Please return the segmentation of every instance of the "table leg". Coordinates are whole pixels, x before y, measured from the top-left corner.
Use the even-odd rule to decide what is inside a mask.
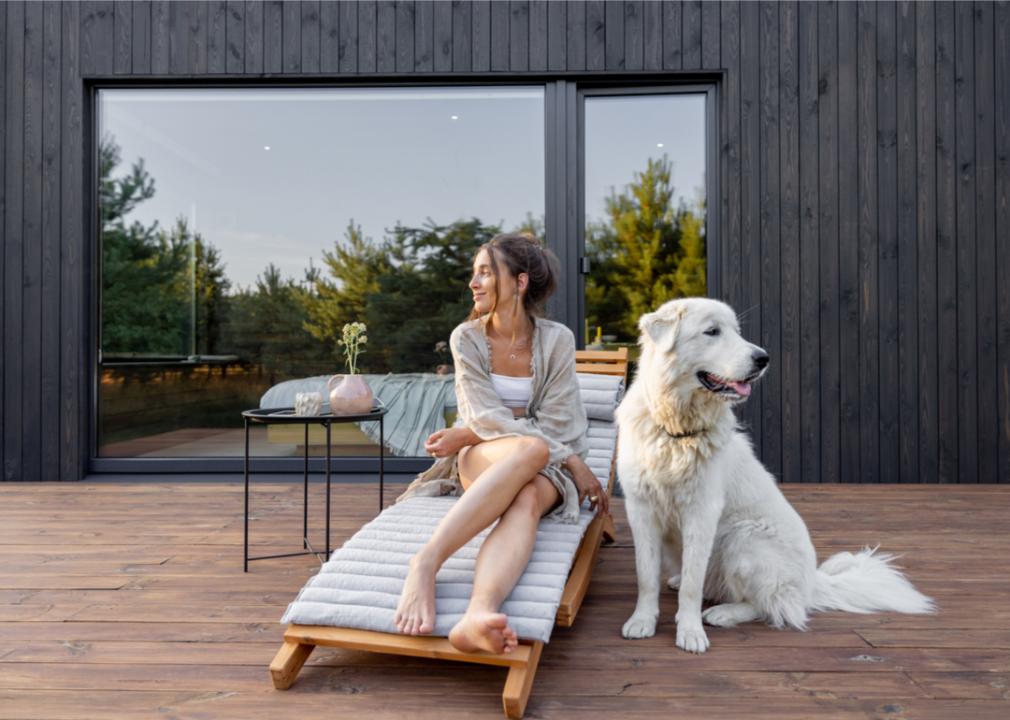
[[[246,417],[244,420],[245,444],[244,461],[244,564],[244,572],[248,572],[248,537],[249,515],[249,421]]]
[[[307,534],[307,516],[308,474],[309,452],[308,448],[309,428],[309,422],[304,423],[304,455],[303,478],[303,549],[308,549]]]
[[[380,426],[380,444],[379,449],[380,453],[379,458],[380,463],[379,492],[379,512],[382,512],[384,505],[383,497],[384,487],[384,423],[383,416],[380,416],[379,420]]]
[[[326,465],[325,469],[326,481],[326,507],[325,542],[326,550],[324,562],[329,560],[330,556],[330,522],[331,512],[330,501],[331,479],[331,427],[328,420],[326,423]]]

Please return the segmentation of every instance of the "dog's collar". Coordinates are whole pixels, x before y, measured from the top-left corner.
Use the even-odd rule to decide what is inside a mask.
[[[704,428],[682,433],[672,433],[664,427],[664,432],[673,439],[683,439],[697,436],[707,432],[710,428]]]

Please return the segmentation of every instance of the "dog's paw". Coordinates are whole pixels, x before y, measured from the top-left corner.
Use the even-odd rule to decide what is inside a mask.
[[[681,580],[681,575],[679,573],[669,576],[667,582],[667,586],[672,590],[678,590],[680,586]]]
[[[622,629],[622,634],[625,639],[638,639],[652,637],[655,633],[657,621],[656,617],[649,615],[645,615],[633,614],[625,624]]]
[[[693,623],[679,622],[677,626],[676,643],[677,647],[689,652],[697,654],[703,654],[708,648],[710,643],[704,630],[700,623],[695,622]]]
[[[728,628],[736,626],[739,622],[737,615],[729,605],[717,605],[705,610],[702,614],[702,619],[704,623],[714,626]]]

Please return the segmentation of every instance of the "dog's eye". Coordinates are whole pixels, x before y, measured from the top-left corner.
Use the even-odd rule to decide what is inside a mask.
[[[704,334],[710,336],[716,336],[720,335],[720,327],[714,327],[704,331]]]

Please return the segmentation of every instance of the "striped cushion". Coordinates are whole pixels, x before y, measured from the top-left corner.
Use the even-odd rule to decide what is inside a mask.
[[[453,497],[415,497],[389,507],[350,538],[308,582],[283,615],[282,623],[345,627],[395,633],[393,620],[409,561],[431,535],[440,520],[457,499]],[[593,516],[584,505],[578,524],[567,524],[544,518],[540,524],[531,560],[501,609],[520,638],[548,642],[567,577],[585,530]],[[436,624],[433,635],[445,637],[463,615],[471,595],[476,554],[493,525],[458,550],[442,567],[436,578]],[[612,421],[590,419],[587,463],[604,485],[608,480],[616,443],[616,427]],[[619,401],[623,384],[596,388],[610,393],[614,406]],[[584,400],[588,388],[579,377]]]

